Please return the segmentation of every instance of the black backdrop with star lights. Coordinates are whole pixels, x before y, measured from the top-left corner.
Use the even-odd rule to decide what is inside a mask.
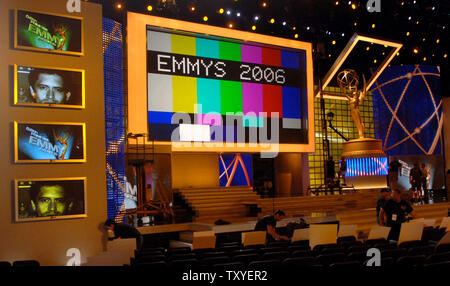
[[[448,51],[450,35],[450,0],[379,0],[381,4],[381,12],[368,12],[366,8],[367,0],[213,0],[90,0],[103,5],[104,17],[125,23],[127,11],[141,13],[228,28],[311,42],[317,47],[315,57],[315,83],[319,78],[323,78],[350,38],[355,32],[399,42],[404,45],[390,65],[404,65],[415,64],[441,66],[442,96],[450,96],[448,79],[449,73],[449,62]],[[360,56],[369,58],[358,67],[366,73],[380,62],[382,55],[374,51]]]

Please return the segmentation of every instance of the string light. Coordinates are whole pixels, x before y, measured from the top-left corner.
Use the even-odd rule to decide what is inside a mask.
[[[254,31],[256,30],[256,26],[254,24],[252,27],[253,32]]]
[[[147,9],[150,13],[153,9],[152,5],[148,5],[147,8]]]
[[[352,4],[351,6],[354,11],[356,8],[357,8],[355,4]]]
[[[424,56],[423,61],[427,61],[427,58],[425,57]]]
[[[206,16],[204,16],[203,19],[203,21],[207,22],[208,21],[208,17]]]
[[[447,54],[444,54],[444,58],[447,58]]]
[[[419,50],[416,48],[413,49],[414,54],[418,54]]]
[[[259,19],[259,16],[255,16],[254,19],[256,21],[260,20]]]
[[[406,34],[406,36],[410,36],[410,32],[408,31]]]
[[[366,51],[369,51],[370,49],[369,45],[367,48],[366,46]]]
[[[191,11],[195,11],[196,9],[193,5],[191,8]]]
[[[297,39],[299,36],[300,35],[296,34],[293,36]]]
[[[231,13],[230,9],[229,11],[228,9],[226,12],[227,15],[230,15]]]
[[[377,62],[376,58],[373,62],[376,64]]]
[[[440,43],[440,39],[437,39],[436,42],[438,45]]]
[[[267,3],[265,2],[263,2],[262,5],[263,7],[267,7]]]
[[[223,14],[224,13],[224,9],[222,8],[220,8],[219,11],[220,14]]]
[[[375,28],[375,24],[372,24],[371,28],[372,26],[373,30]]]
[[[332,45],[335,45],[336,43],[336,41],[334,39],[332,42]]]
[[[231,23],[227,26],[230,28],[233,28],[234,25]]]
[[[120,3],[116,4],[116,8],[119,9],[123,8],[122,7],[122,5],[123,4]]]
[[[271,18],[270,21],[270,23],[273,23],[271,24],[275,23],[275,19],[273,18]]]

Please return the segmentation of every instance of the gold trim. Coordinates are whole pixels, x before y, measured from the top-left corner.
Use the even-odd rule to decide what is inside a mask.
[[[359,41],[373,43],[381,45],[385,45],[394,49],[387,55],[385,59],[377,69],[376,71],[367,82],[366,93],[393,59],[398,51],[400,50],[403,44],[396,42],[379,39],[361,35],[355,33],[351,38],[341,53],[335,61],[330,69],[325,76],[322,85],[322,92],[324,98],[347,100],[347,98],[343,96],[341,97],[336,95],[334,96],[330,96],[324,91],[333,78]],[[320,90],[316,90],[316,97],[320,97]]]
[[[85,69],[60,68],[48,66],[36,66],[22,65],[14,64],[14,105],[19,106],[41,107],[56,108],[84,109],[85,109]],[[56,104],[34,103],[22,103],[18,102],[18,96],[17,92],[18,88],[18,80],[17,78],[18,66],[25,67],[36,68],[40,68],[53,70],[68,71],[81,73],[82,78],[81,87],[81,93],[82,101],[81,105]]]
[[[158,27],[186,32],[202,34],[240,40],[246,42],[251,42],[264,44],[286,48],[298,49],[306,51],[307,70],[306,74],[307,88],[308,92],[307,96],[308,128],[308,144],[274,144],[268,148],[260,146],[256,147],[217,148],[193,147],[196,143],[191,143],[191,147],[176,148],[172,142],[155,141],[155,145],[160,145],[171,146],[173,152],[273,152],[267,149],[278,148],[280,152],[315,152],[314,100],[313,68],[312,51],[312,45],[311,43],[248,32],[171,19],[128,12],[127,17],[128,70],[128,128],[127,132],[136,133],[148,133],[147,120],[142,120],[147,118],[148,114],[147,93],[147,75],[146,62],[141,59],[146,58],[147,48],[146,35],[144,38],[148,26]],[[147,145],[152,142],[146,142]],[[203,143],[206,145],[211,143]]]
[[[14,206],[15,222],[22,222],[41,221],[69,219],[80,218],[88,218],[87,193],[87,177],[63,177],[59,178],[44,178],[22,179],[14,179],[14,186],[15,190],[14,195],[15,196],[14,201]],[[84,183],[84,213],[75,215],[58,216],[52,217],[42,217],[30,218],[20,219],[18,216],[18,183],[21,181],[34,181],[32,182],[41,181],[80,181],[81,179]]]
[[[58,13],[53,13],[31,10],[14,9],[14,49],[21,49],[25,50],[45,52],[49,53],[62,54],[80,56],[84,56],[84,18],[79,16],[75,16]],[[46,15],[55,16],[80,20],[81,46],[81,52],[65,51],[41,48],[31,47],[19,45],[17,41],[18,40],[17,36],[18,28],[18,14],[17,16],[19,10],[21,11],[41,14]]]
[[[14,163],[87,163],[86,129],[86,123],[70,122],[60,122],[38,121],[14,121]],[[48,159],[42,160],[36,159],[38,160],[20,160],[18,157],[18,124],[30,124],[53,125],[60,125],[65,126],[69,125],[74,126],[82,126],[83,138],[83,159],[76,159],[56,160]]]

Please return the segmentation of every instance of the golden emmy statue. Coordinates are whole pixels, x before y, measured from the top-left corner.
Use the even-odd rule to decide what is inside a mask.
[[[351,114],[359,133],[359,138],[364,138],[364,133],[365,127],[361,117],[361,114],[358,107],[363,101],[366,96],[366,80],[363,74],[363,89],[360,91],[358,91],[359,82],[359,78],[355,70],[347,69],[340,72],[337,77],[337,80],[341,90],[343,91],[349,102],[351,110]]]
[[[367,85],[364,75],[362,89],[359,91],[359,77],[355,70],[350,69],[346,69],[337,74],[337,81],[340,88],[349,102],[352,117],[358,130],[359,138],[347,141],[343,143],[343,150],[342,157],[346,160],[350,160],[355,159],[362,163],[357,167],[356,174],[346,178],[346,183],[350,184],[359,189],[365,189],[386,187],[386,176],[371,175],[370,170],[370,165],[376,164],[378,169],[388,168],[380,163],[374,162],[383,162],[378,159],[386,156],[382,149],[382,141],[378,139],[366,138],[364,134],[365,126],[358,106],[362,104],[366,96]]]

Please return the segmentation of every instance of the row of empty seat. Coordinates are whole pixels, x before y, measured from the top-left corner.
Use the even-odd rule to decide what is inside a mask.
[[[135,257],[130,263],[134,266],[146,266],[167,269],[182,267],[186,268],[199,267],[222,267],[229,268],[293,266],[359,266],[366,265],[368,259],[367,250],[374,247],[381,251],[381,266],[398,265],[450,265],[450,244],[437,245],[434,241],[414,241],[404,242],[399,245],[391,243],[384,239],[369,240],[364,242],[358,241],[351,237],[338,239],[337,244],[318,245],[311,249],[308,241],[300,241],[293,243],[278,242],[265,245],[256,245],[244,247],[238,242],[222,244],[213,249],[192,250],[188,248],[179,248],[171,249],[157,248],[145,249],[135,253]]]

